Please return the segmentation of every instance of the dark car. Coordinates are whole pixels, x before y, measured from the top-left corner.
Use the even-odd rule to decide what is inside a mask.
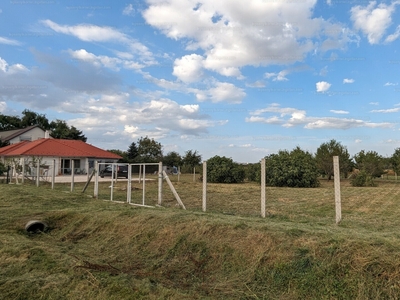
[[[128,178],[128,166],[123,166],[117,165],[115,166],[114,167],[114,178],[121,177]],[[100,170],[100,177],[103,178],[106,176],[112,176],[112,167],[111,165],[107,165],[101,172]]]

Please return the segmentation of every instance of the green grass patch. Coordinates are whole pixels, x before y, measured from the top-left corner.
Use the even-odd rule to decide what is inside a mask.
[[[180,181],[170,176],[187,209],[181,210],[165,182],[163,186],[163,207],[145,208],[107,201],[110,195],[109,183],[100,183],[100,200],[92,198],[93,186],[81,194],[83,184],[75,184],[75,191],[71,193],[68,185],[57,184],[53,191],[48,184],[38,188],[33,185],[0,185],[0,299],[400,299],[400,236],[398,232],[400,208],[400,189],[396,182],[380,182],[376,188],[352,188],[347,181],[342,182],[343,221],[339,226],[335,225],[333,182],[322,181],[321,187],[312,189],[267,187],[267,218],[260,218],[260,186],[252,183],[226,185],[209,184],[208,213],[201,212],[202,183],[183,176]],[[25,223],[34,219],[46,221],[50,227],[46,233],[29,234],[24,231]],[[146,204],[155,206],[157,202],[157,181],[146,183]],[[126,201],[126,184],[119,180],[114,191],[115,200]],[[137,182],[133,191],[135,201],[141,202],[142,189]]]

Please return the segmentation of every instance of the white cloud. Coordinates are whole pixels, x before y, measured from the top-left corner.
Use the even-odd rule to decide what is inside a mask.
[[[246,94],[243,89],[239,88],[234,85],[230,83],[222,82],[218,82],[215,87],[211,88],[209,91],[210,97],[212,102],[226,102],[234,104],[237,103],[241,103]]]
[[[397,86],[398,84],[399,83],[394,83],[388,82],[383,85],[385,86]]]
[[[73,26],[64,25],[60,25],[50,20],[42,20],[41,23],[46,26],[50,28],[56,32],[69,35],[74,36],[79,39],[86,42],[108,42],[121,43],[129,47],[130,50],[135,52],[144,57],[150,59],[152,58],[152,54],[147,47],[125,34],[113,28],[105,26],[100,26],[89,24],[81,24]]]
[[[0,44],[13,45],[21,45],[21,43],[16,40],[11,39],[3,37],[0,36]]]
[[[8,64],[5,60],[0,57],[0,70],[5,73],[9,74],[13,74],[23,72],[27,72],[29,71],[24,65],[20,64],[8,65]]]
[[[203,76],[203,67],[202,65],[203,57],[199,55],[195,54],[187,55],[181,58],[174,61],[173,75],[174,75],[184,82],[192,82],[200,80]]]
[[[400,35],[400,24],[396,29],[396,31],[392,34],[389,35],[385,40],[386,43],[389,43],[395,41]]]
[[[73,58],[90,63],[97,67],[103,66],[117,71],[122,67],[126,69],[140,69],[146,66],[134,61],[101,55],[97,57],[95,54],[87,52],[84,48],[79,50],[68,50],[69,53]]]
[[[389,109],[375,110],[370,111],[373,113],[391,113],[400,112],[400,108],[391,108],[393,109]]]
[[[373,105],[379,105],[379,102],[371,102],[368,104]]]
[[[350,84],[355,82],[355,80],[353,79],[349,79],[345,78],[344,80],[343,78],[343,84]]]
[[[349,114],[349,112],[348,111],[340,110],[330,110],[330,112],[337,114]]]
[[[308,117],[305,111],[294,108],[283,108],[276,104],[271,104],[269,107],[257,110],[250,113],[251,116],[245,119],[246,122],[253,122],[260,123],[281,125],[288,128],[296,126],[302,126],[307,129],[345,129],[365,127],[368,128],[389,128],[394,126],[394,124],[386,122],[376,123],[355,119],[346,118],[324,117]],[[265,117],[260,115],[265,113],[277,113],[281,116],[271,116]],[[285,117],[290,114],[290,117]]]
[[[252,83],[246,83],[247,88],[248,87],[254,88],[258,88],[265,87],[266,86],[264,82],[260,80],[258,80]]]
[[[369,44],[375,44],[379,43],[385,33],[387,29],[392,23],[392,19],[391,17],[395,10],[395,6],[400,3],[397,1],[393,2],[392,4],[388,5],[381,3],[377,5],[377,1],[372,1],[366,6],[360,6],[360,5],[352,7],[350,11],[351,13],[351,19],[354,24],[354,28],[357,30],[361,30],[368,38]]]
[[[238,1],[233,6],[230,0],[203,0],[200,5],[192,1],[162,0],[151,0],[148,8],[142,14],[147,23],[156,28],[168,37],[175,40],[183,40],[186,45],[186,49],[193,51],[201,49],[204,53],[203,67],[226,76],[241,77],[240,68],[247,65],[258,66],[265,66],[275,64],[288,64],[303,60],[306,55],[314,50],[327,39],[334,41],[333,48],[343,48],[345,44],[351,40],[351,33],[347,30],[336,30],[340,28],[345,29],[343,25],[322,19],[313,17],[313,10],[316,4],[316,0],[306,1],[298,5],[283,1],[258,1],[254,0],[246,2]],[[315,39],[323,42],[318,43]]]
[[[319,82],[317,82],[316,85],[316,90],[317,92],[321,92],[323,93],[327,91],[328,91],[331,86],[331,84],[327,82],[323,81]]]
[[[133,15],[135,11],[132,4],[128,4],[123,10],[123,15]]]
[[[6,111],[7,107],[7,106],[6,102],[2,101],[0,103],[0,113],[4,113]]]
[[[4,72],[6,72],[8,67],[8,63],[3,59],[0,57],[0,70]]]
[[[356,138],[355,143],[361,143],[363,141],[361,139],[357,139]]]
[[[274,78],[271,80],[276,81],[287,81],[286,75],[287,75],[291,72],[288,70],[283,70],[277,73],[266,73],[265,72],[264,77],[268,79],[270,78]]]

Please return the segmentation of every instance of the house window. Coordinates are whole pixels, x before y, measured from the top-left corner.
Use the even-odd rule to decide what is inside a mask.
[[[80,159],[74,159],[74,168],[76,169],[80,169],[80,161],[81,163]]]
[[[31,141],[32,139],[32,137],[30,136],[20,136],[20,141]]]

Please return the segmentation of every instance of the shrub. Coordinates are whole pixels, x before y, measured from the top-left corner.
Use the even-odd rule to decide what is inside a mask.
[[[1,162],[0,163],[0,175],[4,175],[2,174],[7,171],[7,167]]]
[[[266,171],[267,181],[271,186],[286,187],[318,187],[320,184],[318,180],[319,173],[317,167],[314,157],[308,152],[304,151],[298,147],[290,152],[286,150],[277,152],[279,154],[272,154],[266,157]]]
[[[366,171],[360,171],[359,173],[355,174],[354,175],[350,182],[352,186],[357,187],[371,186],[375,186],[375,184],[373,180],[372,181],[372,177],[367,175]]]
[[[243,182],[245,177],[245,172],[242,166],[237,163],[233,162],[231,158],[216,156],[214,156],[207,161],[207,181],[214,183],[236,183]]]

